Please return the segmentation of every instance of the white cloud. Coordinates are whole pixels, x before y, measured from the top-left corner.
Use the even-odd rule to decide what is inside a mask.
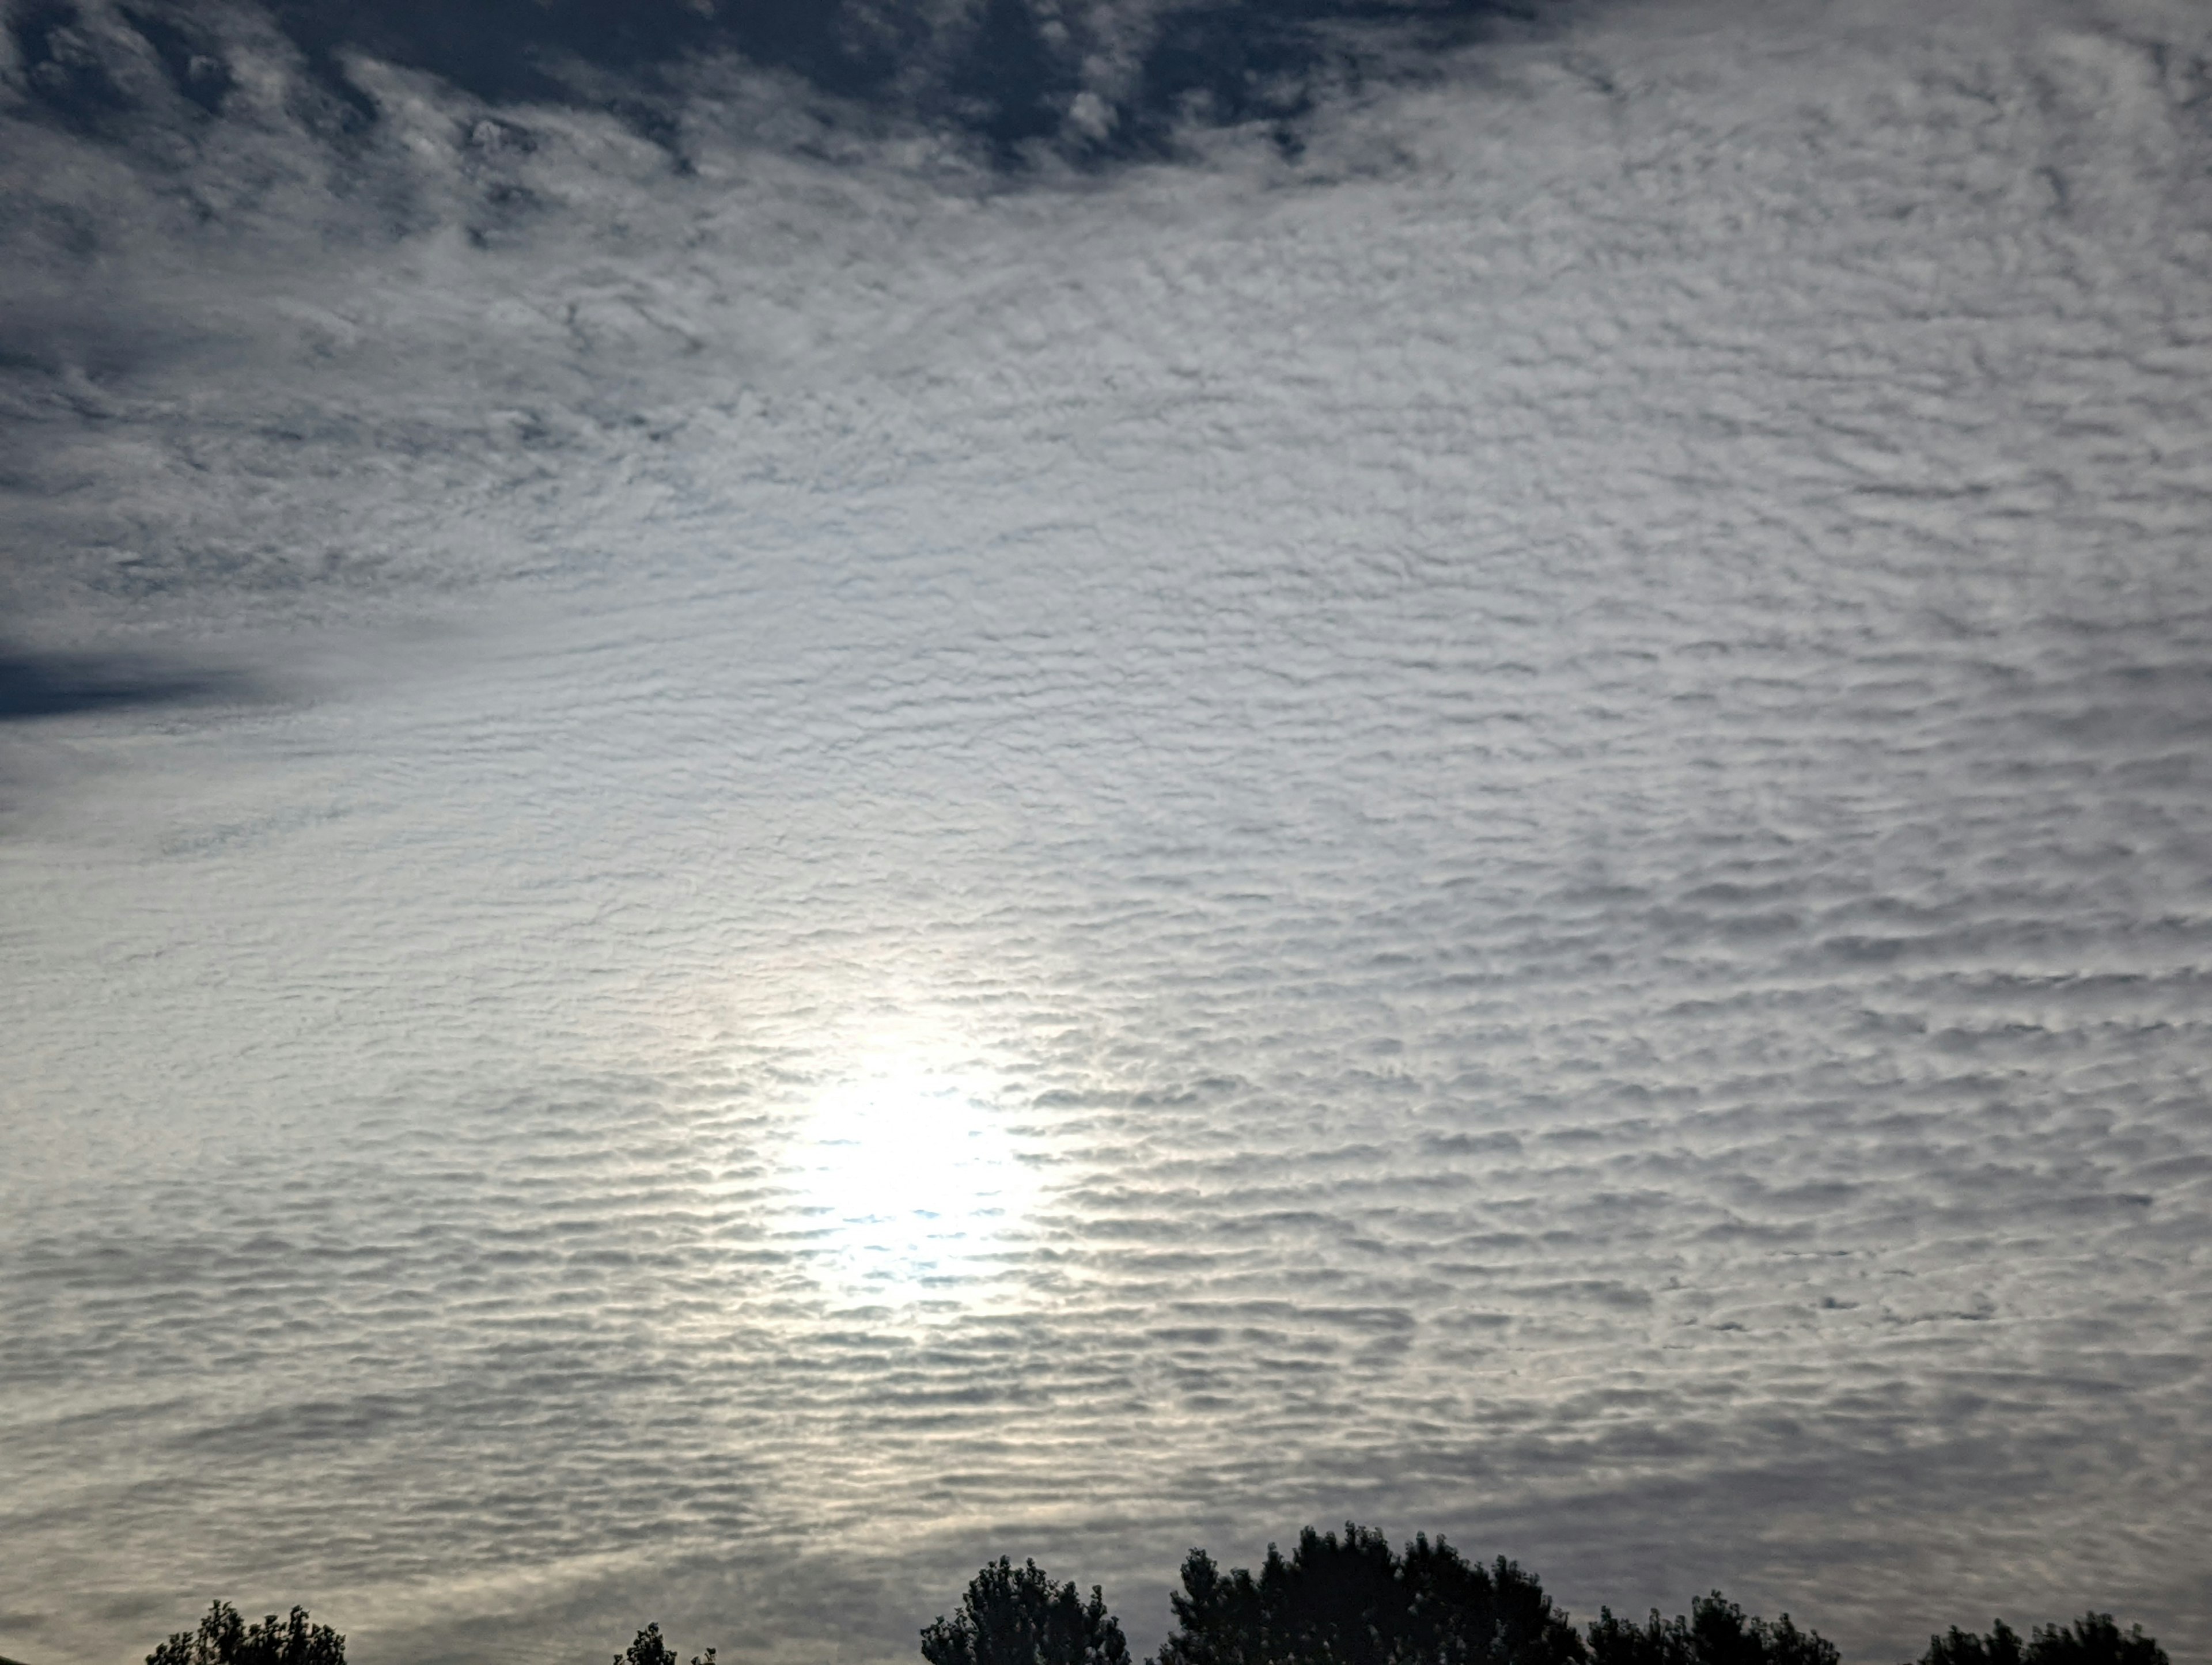
[[[1608,10],[1323,112],[1300,163],[1233,133],[1187,166],[1008,185],[909,131],[808,159],[805,109],[770,83],[731,84],[685,114],[692,167],[597,117],[467,106],[429,81],[371,69],[388,120],[349,151],[309,146],[273,100],[171,171],[57,132],[10,128],[18,294],[15,599],[47,635],[374,640],[329,697],[218,723],[78,718],[40,739],[98,768],[10,823],[8,1337],[11,1654],[136,1647],[215,1595],[313,1601],[369,1664],[474,1631],[550,1648],[665,1617],[681,1642],[780,1651],[897,1654],[985,1554],[1028,1553],[1108,1592],[1141,1641],[1189,1542],[1232,1554],[1346,1512],[1522,1556],[1582,1612],[1727,1589],[1890,1658],[1931,1626],[2113,1606],[2185,1655],[2212,1630],[2203,1589],[2204,1096],[2207,236],[2203,25],[2191,12],[1669,7]],[[858,1307],[789,1231],[779,1152],[875,1036],[918,1034],[1017,1131],[1039,1196],[1000,1260],[904,1306]],[[872,1591],[803,1599],[810,1569],[860,1565]],[[460,624],[411,647],[375,633],[430,617]]]

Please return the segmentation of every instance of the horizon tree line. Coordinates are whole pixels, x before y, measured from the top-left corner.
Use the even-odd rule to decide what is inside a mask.
[[[1607,1606],[1579,1630],[1531,1573],[1502,1555],[1485,1566],[1421,1533],[1395,1551],[1381,1531],[1347,1522],[1342,1534],[1304,1528],[1289,1557],[1271,1544],[1259,1570],[1222,1569],[1203,1548],[1188,1552],[1170,1602],[1175,1629],[1143,1665],[1841,1665],[1837,1646],[1784,1613],[1773,1620],[1748,1614],[1717,1589],[1692,1600],[1689,1613],[1666,1619],[1655,1607],[1643,1621],[1616,1616]],[[1125,1635],[1096,1584],[1086,1597],[1028,1560],[1018,1568],[1004,1555],[974,1576],[953,1613],[921,1628],[919,1649],[927,1665],[1132,1665]],[[2025,1638],[1998,1618],[1986,1633],[1951,1627],[1908,1665],[2171,1665],[2165,1650],[2137,1625],[2123,1632],[2110,1613],[2092,1610],[2069,1624],[2034,1625]],[[146,1656],[146,1665],[344,1665],[344,1638],[298,1607],[247,1626],[229,1603],[216,1601],[196,1632],[176,1632]],[[679,1665],[657,1622],[647,1626],[611,1665]],[[716,1665],[711,1647],[689,1665]]]

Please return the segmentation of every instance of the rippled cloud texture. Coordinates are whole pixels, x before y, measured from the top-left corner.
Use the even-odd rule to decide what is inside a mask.
[[[605,1656],[647,1618],[729,1658],[894,1660],[985,1556],[1029,1554],[1106,1591],[1146,1646],[1185,1547],[1234,1559],[1346,1515],[1523,1559],[1582,1615],[1726,1590],[1890,1661],[1941,1626],[2115,1607],[2187,1660],[2210,1652],[2212,784],[2212,32],[2196,5],[1658,3],[1422,23],[1313,16],[1307,47],[1223,70],[1238,12],[1030,14],[1033,98],[962,76],[957,10],[862,70],[708,32],[660,55],[543,52],[510,76],[240,6],[11,13],[0,247],[8,632],[0,755],[7,1068],[0,1073],[0,1650],[39,1661],[132,1656],[220,1594],[252,1612],[302,1599],[382,1661]]]

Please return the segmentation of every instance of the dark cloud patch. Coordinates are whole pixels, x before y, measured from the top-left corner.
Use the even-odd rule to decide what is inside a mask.
[[[1293,123],[1310,112],[1315,54],[1310,35],[1275,9],[1245,6],[1188,9],[1171,16],[1146,56],[1139,96],[1133,101],[1131,143],[1161,148],[1176,116],[1187,113],[1227,125],[1261,119],[1275,125],[1279,142],[1295,146]]]
[[[1144,52],[1133,90],[1115,112],[1117,136],[1110,148],[1121,152],[1164,152],[1177,126],[1191,122],[1223,125],[1267,123],[1285,150],[1298,149],[1297,125],[1312,112],[1320,85],[1330,80],[1358,80],[1376,68],[1375,49],[1386,41],[1435,46],[1464,35],[1486,18],[1527,15],[1528,8],[1504,0],[1446,0],[1439,5],[1412,6],[1380,0],[1367,3],[1306,0],[1233,0],[1229,3],[1189,5],[1164,13]]]
[[[9,22],[27,91],[35,102],[70,126],[91,130],[132,105],[76,5],[40,3],[22,9]]]
[[[272,15],[319,75],[343,84],[344,56],[358,51],[431,72],[490,102],[574,100],[576,67],[630,74],[660,70],[698,54],[733,49],[763,64],[791,70],[831,93],[849,97],[877,96],[891,82],[904,57],[924,46],[929,31],[919,17],[866,15],[852,4],[765,3],[720,8],[676,0],[636,4],[614,0],[491,0],[462,8],[428,0],[390,0],[371,7],[342,3],[337,0],[277,0]]]
[[[846,106],[961,133],[1004,163],[1048,147],[1091,161],[1167,154],[1188,126],[1269,123],[1289,149],[1322,86],[1368,76],[1407,46],[1435,47],[1500,15],[1525,14],[1526,0],[1212,0],[1163,7],[1131,0],[1062,6],[1048,0],[988,0],[975,7],[887,5],[867,0],[713,4],[710,0],[487,0],[465,7],[416,0],[356,6],[333,0],[273,0],[259,15],[296,51],[313,88],[311,101],[337,112],[340,131],[363,131],[380,119],[376,99],[355,73],[362,56],[429,73],[489,105],[554,104],[607,110],[672,147],[676,130],[665,114],[684,66],[727,56],[790,75]],[[76,129],[96,129],[169,93],[210,115],[221,113],[237,82],[228,53],[192,7],[147,2],[111,13],[40,0],[12,23],[30,99]]]
[[[1048,138],[1057,132],[1080,86],[1078,69],[1053,50],[1034,10],[1022,0],[988,0],[979,25],[961,46],[948,86],[959,118],[1003,153],[1028,141]]]
[[[216,40],[201,28],[143,10],[125,8],[121,15],[148,45],[173,89],[179,96],[210,115],[219,115],[235,80]]]
[[[217,703],[253,698],[258,690],[252,679],[234,670],[192,666],[160,657],[118,652],[35,653],[0,647],[0,722],[15,722],[117,709]]]

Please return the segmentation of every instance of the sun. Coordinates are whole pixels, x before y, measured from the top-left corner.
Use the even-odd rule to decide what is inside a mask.
[[[1000,1109],[981,1084],[902,1059],[878,1060],[837,1081],[821,1094],[794,1141],[790,1158],[796,1222],[823,1267],[843,1281],[882,1286],[957,1280],[1020,1223],[1034,1186]]]

